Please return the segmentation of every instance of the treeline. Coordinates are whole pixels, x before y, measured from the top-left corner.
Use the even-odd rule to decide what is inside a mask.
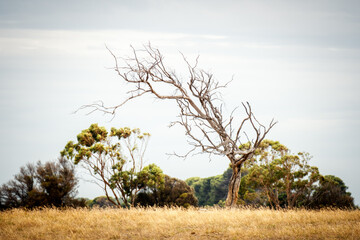
[[[182,207],[215,205],[224,206],[228,191],[228,186],[233,172],[231,166],[222,175],[206,178],[193,177],[183,181],[164,174],[160,167],[154,164],[144,165],[144,155],[150,134],[142,133],[139,129],[121,128],[113,128],[109,131],[93,123],[89,128],[82,131],[77,135],[77,141],[69,141],[61,152],[61,156],[57,161],[33,164],[29,164],[21,168],[19,173],[10,181],[0,187],[0,210],[15,208],[33,208],[46,206],[57,207],[124,207],[128,208],[138,206],[177,206]],[[355,208],[354,201],[345,184],[340,178],[330,175],[321,175],[318,168],[310,165],[311,155],[303,152],[294,154],[285,146],[276,141],[264,140],[249,161],[245,162],[241,171],[242,176],[237,204],[258,207],[270,207],[274,209],[302,207],[309,208],[335,207],[342,208]],[[76,198],[78,183],[74,170],[77,165],[85,168],[103,190],[106,197],[99,197],[92,200]],[[245,152],[252,146],[248,143],[238,147]]]
[[[92,200],[84,198],[76,198],[77,193],[78,179],[75,175],[74,165],[69,161],[59,157],[58,161],[33,164],[28,164],[20,169],[19,173],[15,175],[14,179],[5,184],[0,187],[0,210],[4,210],[14,208],[22,208],[31,209],[41,207],[87,207],[91,208],[96,207],[104,208],[111,207],[119,207],[118,205],[114,204],[115,200],[114,197],[102,196],[97,197]],[[148,188],[141,191],[136,195],[135,202],[135,206],[157,206],[161,207],[168,206],[175,206],[188,208],[190,206],[198,206],[198,202],[193,189],[182,180],[164,175],[164,182],[156,187]],[[121,201],[120,207],[128,207]]]
[[[96,124],[92,124],[89,128],[82,131],[77,135],[77,141],[69,141],[61,153],[62,157],[74,162],[74,164],[82,166],[89,170],[89,174],[102,186],[108,201],[117,207],[154,206],[176,206],[187,207],[191,205],[197,206],[197,200],[192,189],[183,181],[178,179],[173,178],[164,174],[160,167],[154,164],[145,165],[144,155],[150,135],[151,134],[142,132],[138,129],[122,128],[111,128],[109,132],[107,129]]]
[[[197,206],[198,202],[193,189],[187,185],[184,181],[165,175],[161,169],[155,164],[144,165],[144,155],[150,134],[146,133],[141,133],[139,129],[119,128],[113,128],[108,132],[104,127],[100,127],[96,124],[92,124],[89,128],[82,131],[77,136],[77,142],[69,141],[61,152],[61,157],[55,162],[29,164],[21,168],[19,173],[10,181],[0,187],[0,209],[21,208],[33,208],[46,206],[57,207],[81,207],[97,205],[98,200],[114,207],[157,206],[177,206],[182,207]],[[106,202],[102,198],[91,201],[76,198],[78,181],[75,175],[75,165],[84,167],[103,189],[106,196]]]
[[[321,175],[317,167],[310,165],[311,156],[307,153],[292,154],[288,148],[277,141],[264,140],[252,159],[242,168],[241,188],[240,186],[238,205],[248,205],[256,207],[264,206],[276,209],[283,208],[287,208],[302,207],[315,209],[325,207],[348,208],[355,208],[354,201],[351,193],[347,192],[347,187],[343,181],[338,177],[331,175]],[[227,195],[227,187],[231,177],[232,170],[229,167],[222,175],[206,178],[193,177],[186,180],[187,184],[194,188],[200,206],[209,205],[218,205],[223,206]],[[246,144],[239,147],[245,149],[248,147]]]
[[[165,175],[164,184],[161,188],[156,188],[149,190],[140,192],[136,197],[135,204],[137,206],[156,206],[160,207],[169,206],[169,207],[174,206],[183,207],[187,208],[191,206],[198,206],[198,201],[195,195],[194,191],[185,181]],[[117,207],[111,202],[116,201],[112,198],[110,202],[106,196],[100,196],[90,200],[86,200],[86,206],[91,208],[96,207],[104,208],[109,207]],[[122,207],[126,207],[124,203],[122,203]]]

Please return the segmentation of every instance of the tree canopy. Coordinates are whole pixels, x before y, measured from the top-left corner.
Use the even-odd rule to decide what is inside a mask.
[[[20,169],[19,173],[15,175],[14,179],[5,184],[0,187],[0,209],[16,208],[19,207],[30,208],[48,206],[60,207],[69,206],[85,206],[85,201],[80,199],[75,199],[77,184],[78,186],[78,181],[75,175],[74,166],[63,158],[59,158],[56,162],[47,162],[43,164],[39,161],[36,165],[30,163]]]
[[[126,207],[135,206],[135,197],[139,191],[147,187],[153,187],[164,183],[164,175],[161,169],[153,163],[144,167],[144,156],[150,133],[141,133],[139,129],[121,128],[111,128],[110,134],[105,127],[99,127],[98,124],[92,124],[89,128],[84,130],[77,135],[77,142],[69,141],[61,153],[61,155],[69,159],[73,160],[76,165],[79,164],[88,170],[91,175],[96,179],[98,184],[104,191],[109,201],[120,208],[123,202]]]
[[[224,174],[206,178],[193,177],[186,180],[186,183],[191,186],[194,190],[200,206],[204,206],[207,205],[212,206],[219,203],[219,201],[225,201],[227,194],[227,187],[231,177],[232,171],[233,169],[229,168],[223,173]]]
[[[143,191],[138,194],[136,200],[136,204],[142,206],[161,206],[159,207],[168,206],[173,206],[184,207],[186,208],[190,206],[198,206],[198,201],[195,195],[194,191],[185,181],[165,175],[165,181],[163,185],[161,185],[150,187],[150,186]]]
[[[280,208],[280,204],[281,194],[286,200],[286,206],[289,208],[293,208],[299,198],[306,194],[310,194],[311,190],[319,179],[320,175],[317,167],[308,165],[311,158],[308,153],[301,152],[297,154],[292,154],[288,148],[277,141],[265,140],[260,145],[259,149],[256,151],[252,161],[247,164],[250,166],[249,172],[246,178],[248,184],[252,184],[254,188],[261,188],[266,195],[271,206],[275,208]],[[243,148],[247,146],[239,146]]]
[[[354,208],[354,201],[350,193],[346,191],[347,187],[340,178],[330,175],[322,176],[319,172],[318,168],[310,165],[311,156],[307,153],[303,152],[296,154],[291,153],[288,148],[277,141],[264,140],[254,154],[253,158],[246,164],[242,170],[242,176],[238,204],[242,205],[261,206],[268,206],[276,209],[300,207],[311,208],[331,207]],[[192,177],[186,180],[189,185],[194,188],[200,206],[218,204],[223,206],[225,199],[226,191],[225,187],[230,179],[231,169],[229,168],[221,175],[205,178]],[[245,144],[239,148],[246,148],[249,147]]]
[[[310,197],[306,202],[306,205],[311,208],[333,207],[336,208],[354,208],[355,206],[354,202],[354,198],[352,197],[350,192],[347,192],[347,187],[343,181],[343,180],[338,177],[331,175],[325,175],[320,178],[320,184],[314,189],[313,193]]]

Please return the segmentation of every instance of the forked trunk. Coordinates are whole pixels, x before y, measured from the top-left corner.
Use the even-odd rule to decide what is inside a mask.
[[[241,180],[241,164],[240,166],[234,167],[233,170],[231,178],[229,184],[228,189],[228,193],[227,198],[225,204],[228,207],[232,207],[236,206],[238,198],[238,194],[240,186]]]

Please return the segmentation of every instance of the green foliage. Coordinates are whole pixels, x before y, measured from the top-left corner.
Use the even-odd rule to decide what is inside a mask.
[[[317,208],[329,206],[334,207],[345,207],[350,208],[354,207],[353,199],[350,193],[346,192],[347,188],[344,183],[340,178],[333,176],[321,176],[317,167],[309,165],[311,157],[308,153],[302,152],[293,155],[288,148],[277,141],[268,140],[264,140],[256,151],[252,159],[245,164],[240,171],[242,176],[240,187],[238,205],[251,205],[256,207],[263,206],[270,206],[273,208],[287,208],[300,207]],[[193,177],[186,180],[189,185],[194,188],[200,206],[217,204],[221,206],[226,198],[227,192],[227,186],[231,177],[232,169],[230,168],[222,175],[206,178]],[[246,150],[251,147],[251,143],[246,143],[238,147],[242,150]]]
[[[136,204],[142,206],[161,206],[159,207],[168,206],[176,206],[183,207],[187,208],[191,206],[197,206],[198,201],[193,190],[190,186],[186,184],[186,182],[178,179],[169,177],[170,176],[165,175],[165,180],[163,184],[160,184],[149,186],[137,195]]]
[[[158,166],[154,164],[150,164],[142,169],[137,175],[137,177],[139,184],[143,187],[151,188],[155,188],[160,186],[164,184],[165,179],[164,178],[165,176],[162,171]]]
[[[249,174],[245,177],[247,185],[254,189],[260,189],[267,198],[268,204],[274,208],[278,208],[286,206],[290,208],[295,207],[298,203],[298,201],[302,195],[310,193],[312,189],[318,181],[320,176],[319,172],[317,168],[309,165],[311,157],[308,153],[298,153],[297,155],[293,155],[288,148],[277,141],[265,140],[261,144],[259,149],[255,154],[252,160],[246,165],[249,169]]]
[[[195,177],[187,179],[186,183],[194,189],[196,197],[198,198],[199,204],[201,206],[207,205],[212,206],[219,203],[220,200],[224,200],[226,198],[228,190],[228,184],[230,180],[231,176],[232,170],[233,169],[229,168],[223,174],[207,178],[203,178]]]
[[[98,197],[97,197],[92,200],[90,200],[86,201],[86,206],[90,208],[111,208],[115,207],[113,203],[111,201],[117,201],[112,197],[110,197],[110,200],[109,200],[107,196],[100,196]]]
[[[336,207],[337,208],[355,208],[354,200],[351,196],[351,193],[347,192],[347,187],[343,181],[343,180],[338,177],[331,175],[325,175],[320,178],[320,184],[314,190],[310,198],[306,201],[304,205],[310,208]]]
[[[45,206],[53,206],[57,207],[70,206],[85,206],[85,201],[82,199],[75,199],[76,191],[76,187],[78,183],[75,173],[73,165],[64,159],[60,157],[57,162],[47,162],[43,165],[40,161],[36,165],[32,164],[28,164],[20,169],[20,173],[15,175],[15,179],[8,182],[0,187],[0,209],[4,209],[21,207],[30,208]]]
[[[111,203],[120,207],[122,202],[128,207],[134,205],[135,197],[138,192],[147,187],[151,187],[163,184],[164,180],[164,175],[161,169],[154,164],[143,167],[144,154],[150,134],[148,133],[141,133],[138,128],[132,129],[127,127],[121,128],[111,128],[110,133],[103,127],[99,127],[98,124],[93,124],[87,129],[83,130],[77,136],[77,142],[69,141],[62,152],[60,154],[68,159],[73,160],[75,164],[80,164],[89,170],[91,174],[101,183],[103,184],[105,193]],[[111,194],[115,198],[110,198]]]

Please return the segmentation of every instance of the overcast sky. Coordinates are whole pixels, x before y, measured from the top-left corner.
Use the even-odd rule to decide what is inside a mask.
[[[183,129],[167,127],[171,121],[176,119],[177,109],[173,103],[146,98],[131,103],[119,111],[115,119],[99,114],[87,115],[83,112],[72,114],[79,106],[101,100],[109,105],[118,103],[124,99],[124,85],[110,68],[114,66],[113,60],[105,48],[105,44],[119,56],[125,56],[130,53],[129,45],[139,48],[149,41],[163,52],[167,63],[186,79],[186,75],[179,51],[193,61],[200,54],[200,67],[213,73],[220,82],[225,83],[234,76],[234,80],[222,94],[229,112],[243,101],[249,101],[258,119],[265,124],[274,118],[279,122],[267,137],[287,145],[293,152],[306,151],[313,156],[312,165],[318,166],[322,174],[333,174],[343,179],[355,198],[356,204],[360,203],[360,162],[358,158],[360,126],[360,1],[201,1],[90,1],[34,1],[0,0],[0,135],[0,183],[6,183],[27,162],[55,160],[67,141],[76,139],[78,133],[95,122],[107,127],[137,127],[152,134],[147,153],[147,161],[157,163],[167,175],[184,179],[194,176],[206,177],[220,174],[227,168],[229,161],[225,158],[215,158],[210,161],[205,155],[193,157],[186,160],[167,157],[166,153],[177,152],[182,153],[188,149]],[[79,196],[92,198],[104,194],[94,185],[80,181]],[[239,110],[237,114],[240,120],[244,113]]]

